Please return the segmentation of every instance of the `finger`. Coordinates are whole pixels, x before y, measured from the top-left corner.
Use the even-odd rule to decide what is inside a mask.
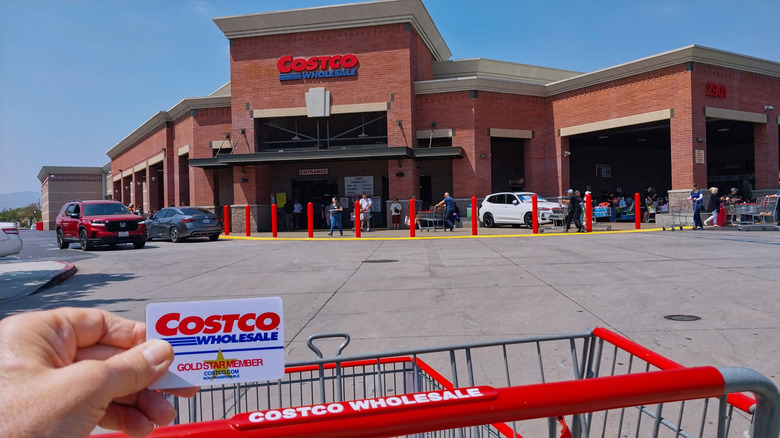
[[[100,343],[126,349],[130,348],[141,343],[145,340],[145,324],[117,316],[109,312],[97,309],[66,308],[64,312],[57,312],[56,315],[63,319],[65,323],[69,324],[76,336],[77,346],[82,347]]]
[[[15,358],[27,363],[28,367],[42,366],[60,368],[71,364],[75,359],[78,348],[85,347],[98,343],[114,346],[121,349],[128,349],[143,342],[145,338],[145,324],[125,319],[101,310],[76,308],[63,308],[47,311],[33,312],[11,316],[1,321],[2,328],[0,341],[13,343],[24,347],[4,355],[4,362],[13,364]]]
[[[99,421],[98,426],[106,429],[115,430],[119,430],[130,436],[137,437],[142,437],[151,433],[154,427],[154,423],[147,418],[143,413],[134,406],[130,406],[117,403],[110,403],[106,410],[104,417]]]
[[[103,344],[96,344],[94,345],[77,349],[75,356],[74,361],[95,360],[105,360],[111,357],[124,352],[128,350],[125,348],[121,348]]]
[[[153,391],[160,394],[163,398],[167,398],[165,394],[169,394],[171,396],[188,398],[194,396],[199,391],[199,387],[191,387],[189,388],[179,388]],[[126,405],[134,405],[139,403],[139,396],[141,392],[119,397],[114,399],[113,402]]]
[[[153,339],[120,354],[108,358],[103,364],[107,367],[106,374],[107,378],[105,382],[106,388],[112,399],[135,393],[144,389],[164,375],[174,358],[173,349],[169,343],[158,339]]]
[[[172,423],[176,416],[176,412],[171,403],[167,400],[163,394],[150,390],[145,390],[139,393],[138,402],[138,407],[141,412],[155,424],[160,425],[166,425]]]

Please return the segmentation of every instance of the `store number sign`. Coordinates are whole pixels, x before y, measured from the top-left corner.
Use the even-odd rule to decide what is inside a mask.
[[[727,90],[726,86],[722,84],[706,83],[705,86],[706,88],[705,95],[710,97],[723,98],[727,98]]]

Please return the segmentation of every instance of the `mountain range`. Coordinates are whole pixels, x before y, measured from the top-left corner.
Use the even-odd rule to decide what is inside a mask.
[[[34,203],[40,204],[41,193],[34,191],[27,191],[23,192],[17,192],[0,194],[0,210],[20,208],[28,205]]]

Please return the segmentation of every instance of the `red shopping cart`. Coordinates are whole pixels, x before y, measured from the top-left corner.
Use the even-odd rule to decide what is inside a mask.
[[[402,436],[425,437],[555,437],[622,436],[647,437],[672,436],[777,438],[780,433],[780,395],[775,385],[762,375],[744,368],[684,367],[608,330],[599,328],[584,332],[346,357],[340,354],[350,340],[347,334],[318,335],[308,340],[319,359],[288,366],[285,378],[279,381],[203,388],[195,399],[174,399],[181,424],[155,429],[153,437],[383,437]],[[344,338],[335,357],[325,359],[312,341],[332,337]],[[756,399],[743,395],[742,391],[755,393]]]

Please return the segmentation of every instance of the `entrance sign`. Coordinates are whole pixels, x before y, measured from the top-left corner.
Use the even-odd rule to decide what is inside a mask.
[[[355,197],[355,196],[360,197],[364,193],[372,195],[374,191],[373,180],[373,176],[356,176],[354,177],[345,177],[345,195]]]
[[[147,305],[146,312],[147,339],[162,339],[171,344],[175,355],[174,361],[166,374],[148,388],[161,389],[281,379],[284,375],[284,342],[282,301],[280,297],[184,302],[154,303]]]
[[[318,175],[326,175],[328,174],[328,170],[327,168],[324,168],[320,169],[299,169],[299,176]]]

